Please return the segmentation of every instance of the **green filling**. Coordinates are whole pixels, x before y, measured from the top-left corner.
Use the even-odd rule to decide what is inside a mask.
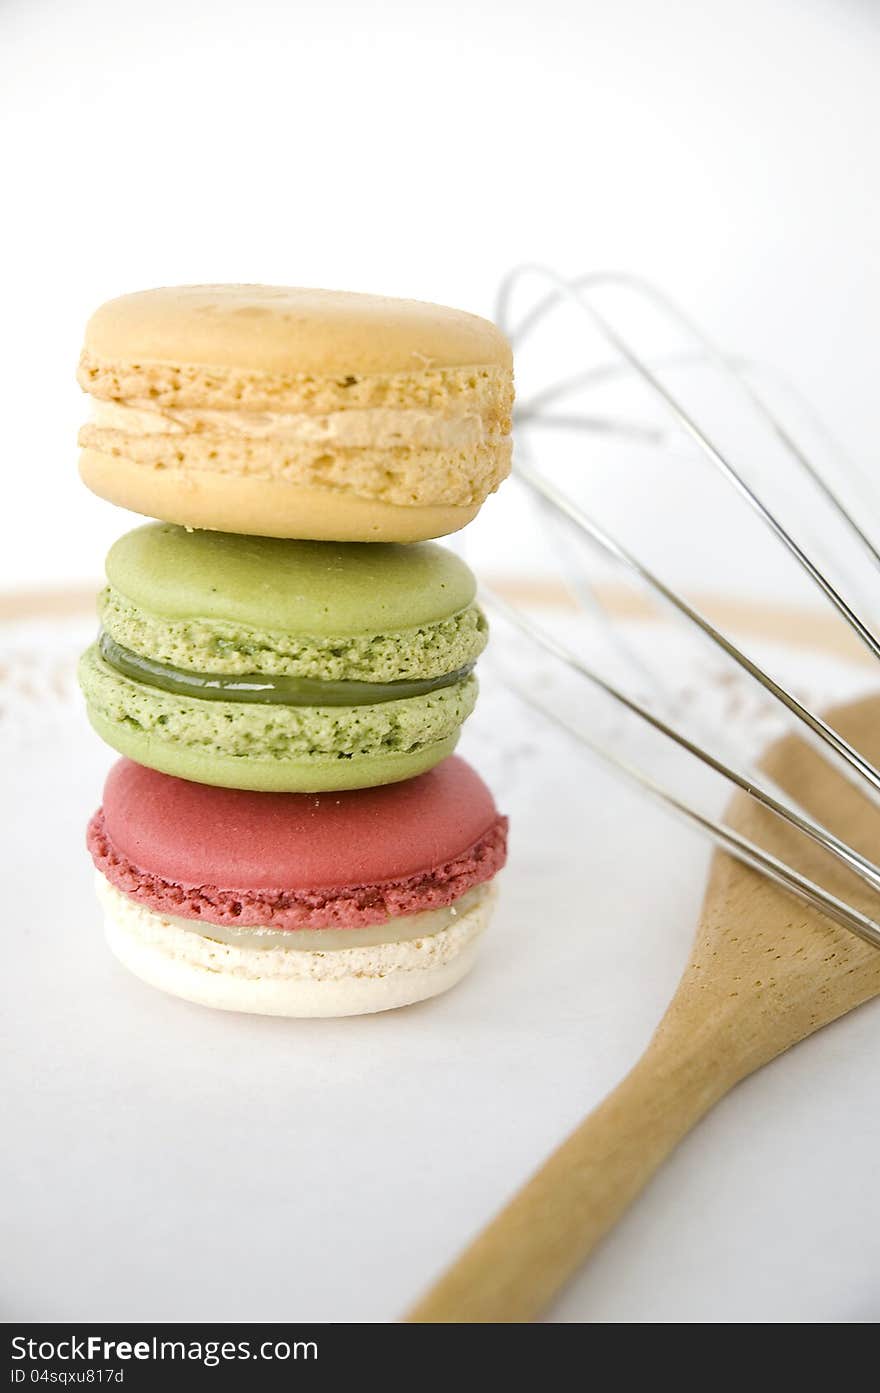
[[[93,723],[106,742],[138,762],[182,777],[234,787],[323,789],[359,786],[355,767],[367,764],[382,775],[368,782],[382,783],[419,773],[450,752],[459,728],[473,710],[478,690],[475,672],[453,686],[419,697],[355,707],[303,706],[207,700],[165,692],[121,674],[104,661],[96,642],[84,653],[79,666],[80,681]],[[324,780],[331,765],[337,772],[330,782],[316,782],[307,771],[319,768]],[[283,772],[267,782],[265,772],[270,766]],[[262,770],[259,782],[250,781],[252,771]],[[298,781],[290,782],[290,771],[295,765]],[[445,744],[435,760],[428,756]],[[216,777],[206,772],[217,766]]]
[[[263,674],[229,675],[193,672],[144,657],[118,644],[105,630],[99,636],[99,647],[102,657],[114,670],[131,679],[169,693],[202,699],[295,706],[327,706],[348,707],[380,704],[429,694],[460,682],[472,671],[473,663],[438,677],[420,680],[400,680],[384,683],[338,680],[323,680],[294,676],[272,676]]]

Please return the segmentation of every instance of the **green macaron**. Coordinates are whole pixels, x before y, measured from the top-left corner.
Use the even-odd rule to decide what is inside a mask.
[[[196,782],[255,790],[323,791],[379,785],[409,778],[430,768],[451,752],[477,697],[473,665],[486,643],[486,621],[476,604],[474,575],[452,552],[430,543],[403,545],[292,541],[198,531],[156,522],[139,528],[117,540],[107,557],[107,585],[99,599],[100,634],[80,662],[80,680],[94,729],[115,749],[143,765]]]

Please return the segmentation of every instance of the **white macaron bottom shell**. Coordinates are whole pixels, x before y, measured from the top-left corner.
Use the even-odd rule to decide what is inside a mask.
[[[197,1004],[225,1010],[299,1018],[334,1017],[372,1013],[408,1005],[438,995],[455,985],[474,964],[479,940],[490,919],[498,892],[493,882],[486,885],[486,893],[446,928],[425,938],[325,951],[243,948],[222,943],[179,925],[121,893],[98,872],[95,886],[104,910],[107,942],[117,959],[137,977],[160,990]]]

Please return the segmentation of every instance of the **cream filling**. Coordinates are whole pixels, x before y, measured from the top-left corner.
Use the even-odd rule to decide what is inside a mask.
[[[464,449],[478,447],[488,436],[481,416],[475,412],[449,417],[426,411],[379,408],[349,410],[318,415],[299,413],[249,412],[195,408],[171,409],[144,402],[115,402],[93,399],[93,423],[96,428],[118,431],[135,436],[210,434],[244,439],[281,441],[309,445],[335,445],[350,448],[409,446],[438,449]]]
[[[453,926],[459,918],[484,903],[491,884],[487,882],[469,890],[452,904],[439,909],[389,919],[378,925],[352,929],[305,929],[281,930],[258,926],[241,928],[163,914],[162,921],[208,940],[241,949],[251,949],[317,952],[334,951],[408,942],[433,936]]]

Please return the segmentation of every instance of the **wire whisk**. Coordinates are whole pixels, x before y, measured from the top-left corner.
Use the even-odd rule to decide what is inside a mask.
[[[496,318],[517,352],[551,313],[566,305],[611,351],[613,360],[562,376],[517,407],[513,472],[537,502],[541,515],[610,561],[753,681],[797,726],[806,740],[871,802],[880,807],[880,769],[802,699],[609,530],[565,488],[540,468],[541,446],[534,443],[538,430],[569,429],[589,434],[599,449],[609,436],[657,445],[665,441],[665,427],[569,410],[571,396],[625,376],[636,381],[660,409],[679,439],[684,438],[780,546],[872,658],[880,658],[880,638],[863,605],[854,604],[855,582],[842,586],[804,543],[704,420],[668,383],[669,370],[698,362],[716,374],[774,449],[780,449],[869,567],[872,582],[880,562],[880,552],[854,507],[758,383],[763,374],[751,361],[727,355],[665,295],[639,277],[608,273],[583,276],[570,281],[541,266],[521,266],[501,284]],[[726,752],[724,731],[715,738],[694,738],[670,704],[661,681],[641,663],[629,663],[641,682],[653,680],[652,694],[646,698],[599,671],[593,657],[484,584],[480,598],[496,618],[618,710],[626,713],[820,848],[874,891],[880,890],[880,865],[836,834],[817,814],[801,806],[761,770]],[[504,676],[518,696],[562,728],[607,765],[742,862],[782,886],[874,946],[880,947],[880,920],[853,905],[712,814],[622,754],[612,736],[599,737],[571,715],[551,687],[525,680],[515,667]],[[670,325],[689,345],[683,353],[655,356],[641,349],[598,302],[608,291],[622,292]],[[567,583],[583,606],[594,611],[599,604],[584,568],[567,556]],[[821,439],[824,451],[846,462],[845,453],[812,412],[812,433]],[[539,296],[518,318],[513,305],[530,283],[539,287]],[[868,493],[868,484],[847,461],[851,486]]]

